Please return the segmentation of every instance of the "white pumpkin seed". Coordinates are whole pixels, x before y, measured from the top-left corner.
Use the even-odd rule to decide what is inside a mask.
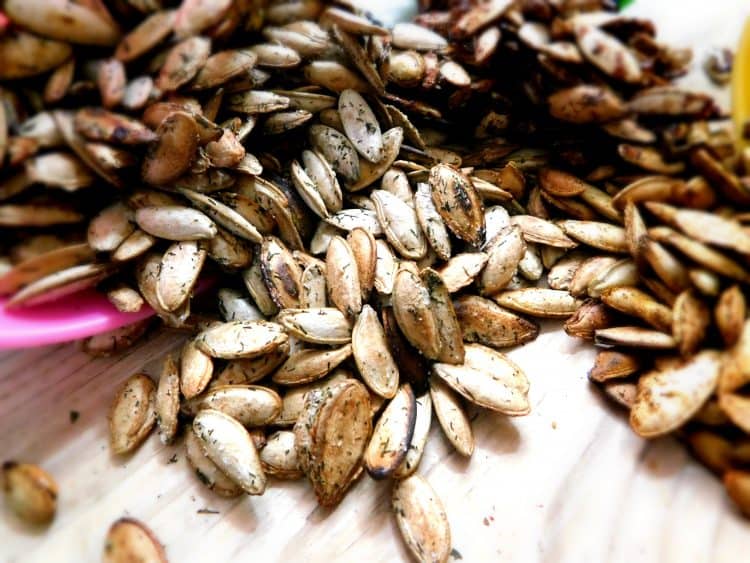
[[[364,381],[373,392],[382,397],[389,399],[393,397],[398,389],[399,379],[399,370],[389,348],[384,330],[374,309],[369,305],[365,305],[358,317],[352,332],[352,348],[357,368]]]
[[[135,221],[142,230],[156,237],[176,241],[209,239],[217,235],[216,225],[204,214],[197,210],[188,207],[176,206],[164,206],[156,207],[148,206],[135,210]]]
[[[326,284],[328,291],[328,298],[337,308],[349,318],[354,318],[362,308],[362,296],[357,263],[353,252],[347,241],[339,236],[334,236],[330,243],[326,255]]]
[[[524,415],[531,411],[527,396],[529,384],[525,374],[512,362],[502,354],[480,344],[467,344],[466,349],[466,357],[463,365],[456,365],[437,363],[433,365],[433,372],[467,399],[483,407],[509,415]]]
[[[309,383],[324,377],[352,355],[352,346],[348,344],[337,349],[329,350],[307,349],[293,353],[289,357],[273,376],[273,381],[280,385],[296,385]]]
[[[312,125],[309,130],[309,139],[312,146],[332,167],[338,173],[349,183],[354,183],[359,179],[360,173],[359,160],[356,151],[346,136],[332,128],[324,125]]]
[[[226,359],[253,358],[273,351],[286,342],[288,338],[282,327],[278,324],[266,321],[234,321],[226,323],[220,323],[205,330],[195,337],[195,344],[197,348],[212,357]]]
[[[292,335],[303,341],[318,344],[332,345],[348,343],[351,339],[351,325],[342,312],[334,308],[311,309],[285,309],[278,315],[276,320]]]
[[[206,256],[206,250],[195,241],[181,241],[173,244],[166,250],[161,260],[156,287],[156,295],[161,307],[166,311],[173,312],[182,306],[189,298],[204,264]]]
[[[214,464],[247,493],[251,495],[260,495],[265,491],[266,483],[266,477],[263,471],[258,454],[251,438],[246,429],[237,421],[231,417],[219,411],[211,409],[203,409],[196,414],[192,427],[201,443],[206,454]]]
[[[453,293],[471,284],[488,262],[490,255],[484,252],[471,252],[454,255],[450,260],[438,270],[449,292]]]
[[[202,443],[191,426],[186,432],[185,445],[186,459],[201,482],[212,491],[220,496],[228,498],[233,498],[239,496],[243,492],[242,488],[229,478],[205,453]]]
[[[373,190],[371,196],[377,216],[386,237],[390,243],[405,259],[419,260],[427,254],[427,242],[420,226],[414,208],[408,205],[396,196],[384,190]]]
[[[276,392],[266,387],[251,385],[226,385],[213,387],[204,394],[189,401],[182,406],[182,412],[189,415],[195,415],[204,409],[214,409],[227,415],[246,427],[262,427],[273,423],[281,411],[282,403],[281,399]]]
[[[460,455],[470,457],[473,453],[475,444],[471,424],[459,397],[443,380],[437,377],[431,377],[429,383],[430,395],[433,407],[444,434],[448,440]]]
[[[501,233],[484,248],[487,258],[486,264],[478,278],[479,291],[484,295],[490,295],[495,294],[507,286],[516,272],[518,265],[523,257],[526,250],[526,244],[523,239],[520,227],[512,226]]]
[[[365,467],[369,474],[376,479],[383,479],[391,476],[404,460],[413,435],[416,418],[416,408],[415,397],[411,388],[408,383],[401,386],[385,408],[374,429],[363,458]]]
[[[299,466],[299,462],[296,449],[294,432],[281,430],[270,435],[267,440],[266,444],[260,452],[260,458],[263,469],[268,474],[281,479],[297,479],[303,476],[303,473]]]
[[[338,110],[344,131],[354,147],[361,156],[373,163],[377,163],[381,161],[384,155],[382,135],[379,124],[372,110],[363,97],[355,90],[348,89],[341,92],[338,103]]]

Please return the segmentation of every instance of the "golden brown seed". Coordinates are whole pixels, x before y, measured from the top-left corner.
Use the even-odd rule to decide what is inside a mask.
[[[682,356],[689,356],[696,352],[704,339],[711,320],[710,309],[692,290],[686,290],[677,297],[673,307],[673,315],[672,332]]]
[[[745,516],[750,515],[750,472],[733,469],[724,473],[723,479],[724,485],[730,497]]]
[[[616,316],[610,308],[606,307],[603,303],[592,300],[588,300],[581,305],[572,316],[565,321],[564,329],[567,334],[574,337],[590,340],[594,340],[596,331],[608,328],[612,326],[616,323]]]
[[[189,168],[195,157],[198,144],[198,128],[194,119],[185,112],[173,112],[162,121],[157,130],[158,140],[151,145],[143,162],[142,175],[145,181],[155,185],[159,185],[172,182],[185,173]]]
[[[171,355],[168,355],[164,362],[160,376],[156,393],[155,404],[157,422],[161,441],[165,444],[171,443],[176,434],[178,426],[178,417],[180,405],[180,376],[177,365]]]
[[[140,22],[132,31],[122,38],[115,51],[115,57],[123,62],[128,62],[137,58],[151,49],[167,37],[172,30],[175,19],[175,12],[172,10],[163,10],[155,12]]]
[[[750,194],[746,185],[741,179],[717,159],[712,156],[710,152],[703,148],[699,148],[691,152],[690,159],[691,163],[710,181],[712,185],[715,185],[726,198],[735,203],[742,205],[747,205],[750,201]]]
[[[6,506],[24,522],[34,525],[41,525],[49,523],[55,516],[57,505],[58,487],[51,475],[36,465],[11,461],[5,461],[2,466],[2,485]]]
[[[49,71],[62,64],[70,57],[72,50],[68,43],[42,38],[30,33],[19,30],[4,33],[0,40],[0,55],[4,63],[0,70],[0,78],[5,80],[29,77]]]
[[[143,442],[150,432],[156,422],[155,402],[156,398],[156,389],[152,380],[144,374],[135,374],[125,381],[118,390],[111,406],[109,414],[110,445],[114,454],[125,454],[131,452]]]
[[[610,90],[592,85],[581,85],[559,91],[550,96],[548,100],[551,115],[561,120],[576,123],[595,123],[604,122],[619,118],[626,114],[627,108],[620,98]]]
[[[750,430],[750,398],[734,393],[725,392],[719,395],[719,405],[721,409],[731,421],[731,422],[747,434]]]
[[[573,175],[563,171],[549,168],[545,168],[539,172],[539,185],[545,191],[555,196],[564,197],[573,197],[580,194],[586,190],[588,184]]]
[[[642,437],[654,437],[668,433],[680,427],[695,414],[716,388],[719,374],[719,353],[707,350],[674,367],[650,372],[642,376],[638,383],[638,393],[630,415],[630,425]]]
[[[194,78],[199,71],[205,64],[210,54],[211,44],[207,38],[195,36],[184,40],[176,44],[169,52],[156,80],[156,86],[163,92],[176,90]]]
[[[655,300],[649,295],[635,288],[629,287],[614,287],[601,292],[601,300],[609,306],[624,313],[638,317],[659,330],[666,331],[671,330],[673,322],[671,309]]]
[[[106,563],[127,563],[136,561],[146,563],[167,563],[167,558],[162,545],[147,526],[140,521],[130,518],[121,518],[112,524],[107,533],[102,560]]]
[[[740,223],[732,219],[728,219],[711,212],[691,209],[682,209],[655,202],[648,202],[645,207],[659,219],[672,225],[683,231],[687,235],[702,242],[731,249],[741,253],[750,253],[750,235],[742,229]]]
[[[744,295],[738,285],[733,285],[722,292],[716,304],[714,311],[714,317],[716,325],[727,348],[733,346],[738,340],[742,331],[746,315],[746,303]]]
[[[727,392],[739,389],[750,381],[750,321],[745,320],[743,324],[742,330],[737,341],[734,346],[725,352],[720,376],[719,387],[719,392]]]
[[[733,449],[732,444],[728,440],[716,433],[704,430],[700,430],[689,434],[687,440],[689,445],[695,456],[710,469],[718,474],[722,474],[731,467]]]
[[[639,371],[642,363],[639,357],[633,354],[612,350],[602,350],[597,353],[594,365],[587,375],[592,381],[603,382],[615,379],[625,378]]]
[[[738,281],[747,281],[750,276],[743,266],[737,262],[703,244],[666,227],[656,227],[649,230],[649,236],[657,241],[666,243],[674,247],[689,258],[709,270]]]
[[[443,505],[432,488],[422,476],[415,474],[394,483],[392,505],[403,539],[415,559],[422,562],[446,562],[450,556],[451,546],[451,540],[450,529]]]
[[[642,74],[639,62],[634,53],[613,36],[594,26],[582,24],[574,25],[574,32],[577,44],[583,55],[591,62],[613,78],[627,82],[636,83],[641,80]]]
[[[542,318],[564,318],[573,314],[580,304],[578,300],[568,294],[568,292],[541,288],[527,288],[523,289],[505,291],[493,296],[494,300],[500,305],[519,312]]]
[[[462,331],[464,340],[468,342],[477,342],[490,346],[498,348],[520,345],[535,339],[539,331],[539,326],[535,323],[506,310],[487,299],[472,295],[464,295],[453,301],[456,315]]]
[[[657,331],[634,326],[619,326],[615,327],[595,330],[594,337],[595,343],[600,346],[607,347],[617,346],[632,347],[640,347],[648,349],[663,349],[668,350],[676,347],[677,343],[672,335]]]
[[[213,362],[210,356],[204,352],[196,345],[195,340],[188,340],[185,344],[182,349],[180,360],[180,390],[186,399],[190,399],[198,395],[206,388],[213,374]]]

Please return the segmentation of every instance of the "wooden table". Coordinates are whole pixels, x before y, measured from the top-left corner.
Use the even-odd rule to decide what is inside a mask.
[[[455,560],[594,563],[745,561],[750,528],[729,503],[719,482],[687,455],[681,445],[668,438],[646,442],[632,434],[623,416],[590,388],[585,377],[594,355],[589,347],[568,338],[551,325],[535,342],[510,353],[530,377],[532,412],[528,417],[509,418],[484,411],[473,411],[477,448],[470,462],[454,454],[435,424],[420,471],[429,479],[446,506],[452,530]],[[132,456],[123,460],[110,455],[107,445],[106,412],[117,384],[139,369],[156,376],[164,353],[179,345],[180,336],[159,332],[121,357],[92,360],[73,344],[0,354],[0,458],[28,460],[41,464],[55,476],[60,487],[58,516],[49,529],[39,532],[21,526],[5,511],[0,509],[0,561],[98,561],[105,532],[113,520],[127,514],[147,522],[165,545],[171,561],[391,561],[408,559],[389,509],[390,484],[364,478],[333,512],[319,509],[306,482],[272,482],[265,496],[223,501],[204,488],[188,469],[181,444],[164,448],[154,435]],[[750,6],[743,0],[638,0],[633,11],[657,18],[664,40],[702,46],[696,53],[696,67],[706,46],[732,46]],[[690,84],[706,85],[699,72]]]

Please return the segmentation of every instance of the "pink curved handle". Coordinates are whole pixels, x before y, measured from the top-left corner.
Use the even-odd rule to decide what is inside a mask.
[[[59,300],[28,307],[5,308],[6,299],[0,298],[0,349],[13,349],[39,346],[71,341],[95,335],[137,322],[153,315],[153,309],[144,304],[140,311],[133,313],[121,313],[108,300],[104,294],[93,289],[89,289],[64,297]],[[209,277],[199,280],[195,288],[195,293],[200,293],[213,286],[217,279]]]
[[[5,299],[0,299],[0,349],[26,348],[64,342],[84,338],[136,322],[153,315],[154,311],[145,304],[137,313],[123,313],[117,310],[102,293],[90,289],[68,296],[58,301],[45,303],[36,306],[5,309]]]

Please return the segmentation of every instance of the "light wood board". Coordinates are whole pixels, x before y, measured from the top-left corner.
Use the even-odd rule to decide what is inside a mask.
[[[750,528],[729,503],[719,482],[686,454],[682,446],[670,439],[645,442],[632,434],[624,417],[590,388],[585,376],[594,355],[589,347],[568,338],[553,326],[545,330],[538,340],[510,354],[531,379],[531,415],[513,419],[478,410],[473,411],[477,450],[469,462],[454,454],[435,424],[421,468],[446,505],[456,551],[453,560],[596,563],[744,561],[750,537]],[[90,359],[73,344],[0,354],[0,458],[38,462],[55,476],[60,486],[59,514],[49,529],[39,532],[21,526],[6,510],[0,510],[0,561],[99,561],[106,529],[118,516],[129,515],[146,521],[162,541],[172,562],[230,561],[396,561],[408,559],[389,511],[390,485],[364,478],[334,512],[319,509],[306,482],[272,482],[266,495],[225,501],[208,492],[188,469],[181,444],[164,448],[154,435],[132,457],[117,460],[108,452],[106,413],[115,388],[124,378],[141,369],[156,376],[164,353],[179,345],[180,336],[160,332],[119,358]],[[733,46],[749,6],[740,0],[638,0],[633,11],[657,18],[663,39],[696,47],[696,67],[708,46]],[[705,86],[701,72],[690,83]],[[71,410],[81,414],[75,424],[70,421]],[[204,508],[218,513],[199,513]]]

